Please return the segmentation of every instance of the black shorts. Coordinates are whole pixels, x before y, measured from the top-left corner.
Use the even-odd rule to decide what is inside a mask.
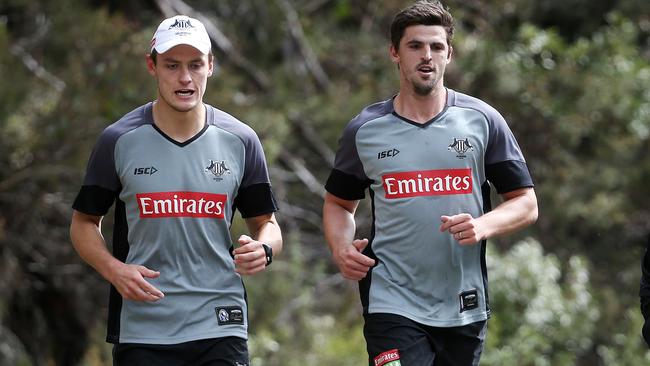
[[[115,344],[113,348],[113,366],[147,366],[151,365],[162,366],[192,366],[196,365],[211,366],[249,366],[249,357],[246,339],[236,337],[224,337],[192,341],[178,344],[166,345],[127,343]]]
[[[487,325],[487,321],[481,321],[463,326],[455,327],[433,327],[421,324],[399,315],[383,313],[365,314],[364,336],[366,340],[370,366],[471,366],[478,365],[483,348]]]

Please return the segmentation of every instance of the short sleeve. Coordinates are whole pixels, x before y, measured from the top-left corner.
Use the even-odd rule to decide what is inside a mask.
[[[503,117],[493,108],[489,108],[485,112],[488,119],[489,127],[489,138],[486,150],[485,159],[485,167],[487,179],[493,184],[498,193],[503,194],[521,188],[533,187],[534,184],[522,152],[519,145],[516,140],[514,135]]]
[[[75,210],[90,215],[101,216],[105,215],[113,204],[121,188],[121,184],[116,172],[114,154],[115,144],[118,137],[117,133],[108,127],[100,136],[92,152],[87,165],[86,174],[81,188],[72,206]]]
[[[330,194],[346,200],[359,200],[365,198],[365,191],[373,181],[367,177],[362,162],[357,149],[356,136],[359,129],[366,123],[391,113],[393,109],[391,99],[375,103],[365,108],[353,119],[346,126],[338,143],[338,148],[335,159],[334,166],[326,183],[325,188]]]
[[[259,216],[277,211],[277,204],[272,191],[265,155],[260,141],[258,137],[251,128],[246,135],[241,136],[245,147],[245,164],[242,182],[234,202],[235,206],[240,212],[244,218]]]

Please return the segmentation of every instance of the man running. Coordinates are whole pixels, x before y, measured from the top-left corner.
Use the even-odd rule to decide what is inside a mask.
[[[176,16],[162,21],[153,37],[150,52],[146,58],[148,71],[157,81],[157,99],[133,110],[103,131],[90,157],[84,182],[74,203],[71,230],[72,242],[79,255],[111,283],[107,341],[114,344],[114,365],[218,365],[243,366],[249,363],[247,344],[248,309],[241,275],[250,275],[263,271],[282,248],[281,232],[274,215],[276,204],[272,193],[263,149],[255,132],[232,116],[203,102],[207,81],[214,70],[210,39],[202,22],[186,16]],[[101,220],[113,204],[116,204],[112,254],[108,251],[101,233]],[[232,244],[230,228],[235,209],[239,210],[252,235],[239,237],[237,249]]]
[[[486,239],[514,232],[537,220],[537,203],[532,181],[521,150],[503,117],[492,107],[480,100],[445,87],[444,72],[452,57],[453,17],[439,1],[419,1],[396,14],[391,27],[390,58],[397,66],[400,79],[399,92],[395,97],[368,106],[347,125],[340,140],[334,166],[326,184],[327,191],[323,210],[324,232],[335,261],[344,277],[359,281],[365,323],[364,330],[370,366],[478,365],[483,346],[489,312],[485,251]],[[373,225],[370,239],[355,239],[355,211],[367,188],[371,196]],[[491,211],[490,192],[492,185],[504,201]]]

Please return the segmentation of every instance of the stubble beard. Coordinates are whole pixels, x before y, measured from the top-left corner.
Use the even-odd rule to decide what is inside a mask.
[[[421,83],[417,82],[413,83],[415,93],[421,96],[426,96],[431,94],[435,87],[435,82],[432,81],[428,83]]]
[[[436,71],[429,79],[423,80],[418,76],[414,75],[411,80],[411,84],[413,85],[413,89],[416,94],[420,96],[427,96],[432,94],[435,90],[437,85],[441,83],[441,75]]]

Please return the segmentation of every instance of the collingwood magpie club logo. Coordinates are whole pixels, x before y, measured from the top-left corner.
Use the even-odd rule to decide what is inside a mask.
[[[194,28],[189,19],[176,19],[174,23],[167,29],[177,28],[179,29],[183,29]]]
[[[227,322],[231,319],[230,318],[228,311],[224,309],[219,309],[218,314],[218,318],[220,322]]]
[[[210,159],[209,165],[205,169],[205,171],[210,173],[214,175],[214,180],[219,181],[223,179],[222,176],[225,174],[230,174],[231,172],[227,166],[225,160],[219,161],[214,160]]]
[[[456,157],[460,159],[466,158],[466,151],[473,151],[474,147],[470,143],[468,138],[463,139],[459,138],[454,138],[452,143],[448,146],[448,150],[453,151],[457,153]]]

